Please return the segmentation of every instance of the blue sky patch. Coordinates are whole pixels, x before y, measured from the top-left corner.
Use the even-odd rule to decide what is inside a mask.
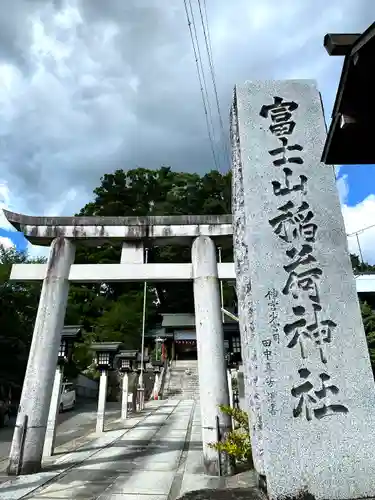
[[[349,188],[346,204],[349,206],[355,206],[371,194],[375,194],[375,165],[351,165],[349,166],[342,166],[339,173],[339,178],[347,174],[347,181]]]
[[[6,237],[12,240],[16,246],[17,250],[21,251],[26,249],[27,245],[27,241],[24,236],[21,232],[10,231],[0,228],[0,237]]]

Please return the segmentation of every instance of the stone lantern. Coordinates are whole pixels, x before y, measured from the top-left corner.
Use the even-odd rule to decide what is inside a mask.
[[[95,363],[98,368],[101,372],[106,371],[106,372],[114,368],[114,359],[121,345],[121,342],[100,342],[91,344],[91,350],[95,352]]]
[[[91,350],[95,352],[95,363],[100,371],[100,380],[99,387],[98,406],[97,415],[96,432],[101,434],[104,430],[104,424],[108,376],[108,371],[113,370],[114,368],[114,361],[121,345],[121,342],[99,342],[91,344]]]
[[[225,357],[226,361],[227,369],[227,376],[229,395],[229,402],[232,409],[238,401],[238,393],[233,390],[232,375],[232,370],[238,370],[239,364],[239,354],[237,353],[228,352]],[[233,427],[233,421],[232,424]]]
[[[152,365],[155,376],[154,386],[153,391],[153,396],[155,400],[158,399],[159,389],[159,384],[161,368],[164,364],[162,360],[152,360]]]
[[[58,356],[58,365],[64,365],[70,361],[72,357],[74,344],[81,341],[82,337],[82,327],[78,325],[74,325],[70,326],[64,326],[64,327],[61,333],[61,339],[59,351]]]
[[[138,352],[135,350],[121,350],[116,356],[116,364],[119,371],[123,374],[122,383],[122,396],[121,417],[124,421],[127,417],[128,411],[128,397],[129,385],[128,374],[136,370],[136,365]]]
[[[140,352],[138,352],[137,355],[135,369],[138,373],[145,372],[147,371],[146,366],[150,359],[149,355],[144,355],[143,358],[143,364],[142,361],[142,357]]]
[[[138,352],[137,357],[136,366],[136,370],[139,374],[138,396],[139,406],[139,410],[142,410],[144,407],[144,384],[143,373],[147,371],[146,366],[150,359],[148,355],[144,355],[142,358],[142,352]]]
[[[71,325],[69,326],[64,326],[61,332],[61,337],[54,380],[46,431],[43,452],[43,457],[50,457],[53,453],[56,431],[56,422],[57,416],[60,406],[60,401],[64,371],[64,367],[72,358],[74,343],[81,341],[82,335],[82,327],[79,325]]]
[[[161,360],[153,360],[152,363],[152,365],[154,373],[160,373],[161,369],[161,368],[163,365],[163,361]]]

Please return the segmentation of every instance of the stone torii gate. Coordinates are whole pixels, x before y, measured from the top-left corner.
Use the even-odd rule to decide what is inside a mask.
[[[209,448],[208,444],[216,441],[216,417],[218,415],[222,432],[227,432],[230,427],[230,420],[219,412],[218,405],[229,403],[229,397],[224,352],[223,330],[219,286],[219,279],[234,279],[234,265],[230,263],[217,263],[214,240],[218,242],[232,237],[231,216],[113,217],[34,217],[4,211],[6,219],[33,244],[50,246],[50,255],[46,264],[13,265],[10,280],[27,281],[42,280],[43,284],[21,399],[10,455],[8,474],[30,474],[41,470],[42,454],[52,390],[52,385],[68,294],[69,282],[128,282],[193,281],[196,322],[204,463],[207,474],[217,475],[217,452]],[[120,264],[74,264],[76,244],[97,245],[110,242],[122,242],[121,260]],[[192,244],[192,264],[144,263],[144,245]]]

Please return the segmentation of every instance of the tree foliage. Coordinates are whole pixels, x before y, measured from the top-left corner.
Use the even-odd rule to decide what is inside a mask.
[[[77,215],[84,216],[138,216],[187,215],[208,214],[217,215],[230,213],[231,201],[231,176],[212,171],[204,175],[174,172],[168,167],[162,167],[158,170],[150,170],[142,168],[126,171],[117,169],[114,173],[104,175],[99,186],[94,191],[93,200],[84,206]],[[139,348],[142,328],[143,283],[96,283],[98,284],[71,285],[65,324],[81,324],[85,330],[83,345],[76,346],[75,353],[76,366],[80,369],[90,361],[89,344],[94,340],[122,341],[129,348]],[[192,283],[161,283],[147,287],[146,328],[154,328],[160,320],[160,312],[170,312],[181,313],[194,311]],[[120,244],[104,244],[95,248],[91,247],[79,246],[76,252],[75,263],[100,263],[107,264],[120,262],[121,249]],[[149,249],[148,262],[191,262],[191,248],[187,246],[166,246]],[[224,291],[226,303],[231,305],[235,300],[234,288],[225,284]],[[222,250],[223,261],[232,259],[231,240]]]
[[[363,261],[357,255],[353,254],[350,255],[353,270],[355,275],[366,273],[369,274],[375,273],[375,266]]]
[[[41,287],[41,283],[18,283],[8,281],[12,265],[18,263],[43,263],[45,259],[30,259],[26,252],[20,252],[13,248],[5,248],[0,244],[0,363],[0,399],[10,387],[17,393],[21,388],[25,371],[39,299]]]
[[[223,175],[216,171],[212,171],[201,177],[197,174],[174,172],[168,167],[163,166],[158,170],[149,170],[142,168],[127,171],[121,170],[103,176],[100,186],[94,190],[95,199],[82,208],[79,215],[94,216],[125,216],[190,215],[205,214],[217,215],[231,213],[231,173]],[[180,283],[171,283],[166,286],[160,283],[154,290],[160,303],[159,311],[168,312],[190,312],[194,310],[193,303],[192,284]],[[191,247],[177,247],[167,246],[149,249],[149,262],[191,262]],[[83,249],[77,253],[76,262],[94,262],[118,263],[120,259],[120,247],[110,247],[105,245],[97,249]],[[133,290],[143,288],[135,284],[110,284],[109,292],[113,298]],[[232,246],[230,242],[223,250],[223,260],[232,260]]]
[[[375,316],[374,309],[366,302],[361,302],[361,312],[365,331],[368,345],[371,362],[374,372],[375,370]]]

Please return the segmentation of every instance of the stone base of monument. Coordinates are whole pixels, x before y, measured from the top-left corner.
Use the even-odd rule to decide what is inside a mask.
[[[258,483],[259,487],[262,491],[267,492],[267,487],[266,476],[262,475],[259,475],[258,478]]]
[[[179,497],[179,500],[266,500],[266,496],[260,489],[256,488],[229,488],[224,490],[206,489],[190,492],[187,493]]]

